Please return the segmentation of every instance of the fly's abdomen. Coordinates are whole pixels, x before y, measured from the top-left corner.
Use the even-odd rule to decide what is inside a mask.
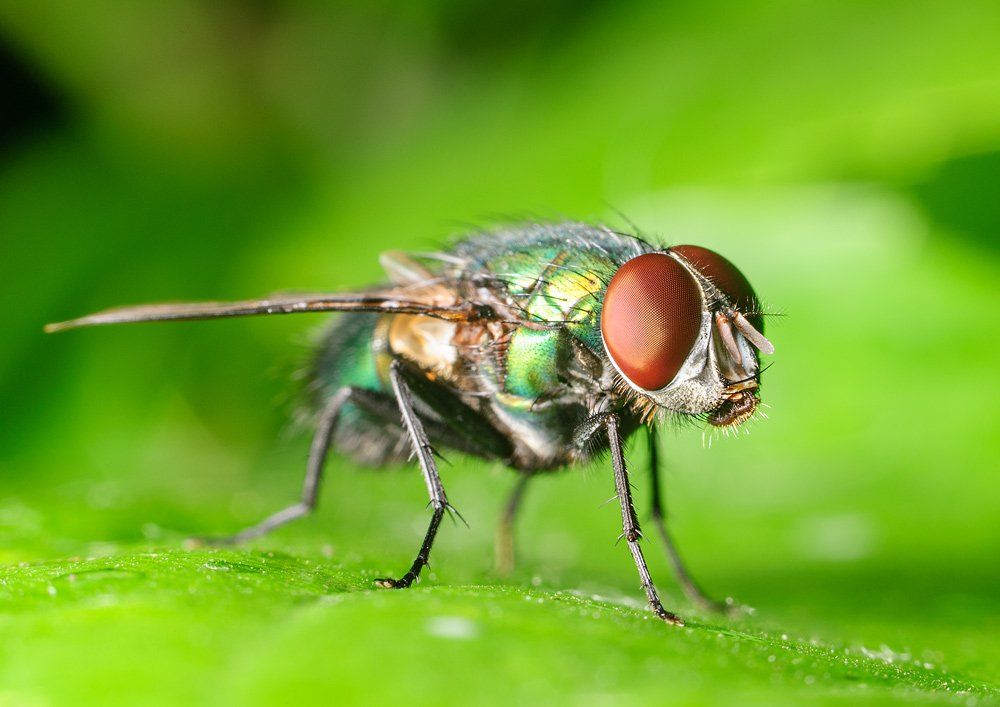
[[[376,333],[381,315],[362,313],[335,317],[325,332],[313,362],[310,385],[318,407],[322,401],[343,387],[348,386],[377,391],[382,390],[382,383],[378,374],[374,352]]]
[[[324,335],[314,360],[309,383],[313,410],[319,411],[337,391],[346,387],[359,391],[365,391],[385,403],[377,407],[387,410],[382,414],[375,414],[352,401],[347,402],[340,412],[334,434],[334,444],[339,451],[366,465],[375,466],[405,461],[407,453],[406,440],[392,399],[379,372],[380,352],[385,349],[384,330],[385,315],[360,313],[335,318]]]

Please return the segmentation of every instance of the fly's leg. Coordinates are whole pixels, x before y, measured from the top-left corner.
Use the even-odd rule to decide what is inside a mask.
[[[399,374],[409,390],[410,396],[417,399],[440,419],[426,418],[423,422],[429,437],[436,440],[447,440],[449,447],[485,458],[507,461],[513,452],[512,443],[481,413],[474,409],[447,384],[434,380],[422,369],[403,360],[397,360]]]
[[[427,565],[434,540],[445,512],[449,506],[434,457],[434,451],[430,444],[422,423],[414,411],[412,397],[403,375],[399,361],[392,362],[390,369],[390,380],[402,417],[403,424],[410,439],[422,472],[429,496],[433,514],[421,546],[410,569],[401,578],[380,578],[375,580],[376,585],[385,588],[407,588],[418,578],[423,567]]]
[[[256,524],[230,536],[200,539],[205,543],[220,545],[240,543],[261,537],[277,528],[311,513],[316,508],[325,463],[338,417],[345,403],[355,394],[355,390],[349,387],[340,388],[329,400],[321,413],[311,445],[300,501],[275,513]]]
[[[651,428],[648,432],[648,437],[652,499],[652,521],[656,527],[663,543],[669,560],[682,590],[689,600],[707,610],[722,612],[729,612],[736,608],[732,601],[720,602],[712,599],[704,593],[686,569],[678,550],[667,529],[660,485],[659,447],[655,431]]]
[[[656,615],[666,622],[675,625],[684,625],[683,620],[663,607],[653,583],[639,543],[641,531],[632,500],[631,489],[625,464],[617,415],[610,414],[605,419],[605,423],[614,471],[616,490],[621,509],[623,529],[622,537],[626,540],[639,574],[649,604]]]
[[[522,501],[530,476],[525,474],[519,477],[511,493],[505,506],[497,528],[495,539],[495,563],[497,573],[503,576],[511,574],[515,565],[515,553],[513,531],[515,520]]]
[[[409,397],[415,399],[432,414],[422,421],[431,439],[447,440],[450,447],[485,458],[509,462],[513,449],[512,442],[496,428],[487,416],[469,404],[450,386],[431,377],[419,367],[400,359],[395,363],[399,380],[408,389]],[[513,525],[529,476],[525,475],[519,479],[505,507],[495,538],[495,560],[497,572],[502,575],[509,574],[514,566]]]

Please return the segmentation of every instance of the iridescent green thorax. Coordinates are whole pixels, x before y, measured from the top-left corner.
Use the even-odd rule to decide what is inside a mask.
[[[599,325],[603,295],[608,283],[621,264],[653,248],[640,240],[595,227],[578,224],[562,224],[555,226],[535,226],[468,240],[458,245],[455,252],[472,256],[472,267],[494,276],[504,284],[526,322],[513,333],[507,350],[505,392],[529,402],[546,396],[563,383],[567,360],[572,354],[570,337],[575,338],[597,357],[604,356]]]

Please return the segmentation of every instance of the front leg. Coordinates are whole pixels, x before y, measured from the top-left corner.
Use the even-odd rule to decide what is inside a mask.
[[[622,536],[626,540],[635,563],[650,606],[656,615],[668,623],[680,626],[684,624],[683,620],[663,607],[653,583],[639,543],[641,532],[632,499],[631,491],[623,453],[617,414],[609,414],[605,419],[605,423],[614,471],[616,490],[622,513],[623,532]]]
[[[676,545],[667,529],[660,485],[660,462],[658,442],[655,429],[651,428],[647,431],[648,437],[652,503],[652,520],[660,535],[668,557],[682,590],[689,599],[706,610],[728,613],[739,611],[737,606],[730,598],[724,602],[714,600],[706,595],[695,581],[685,566]]]

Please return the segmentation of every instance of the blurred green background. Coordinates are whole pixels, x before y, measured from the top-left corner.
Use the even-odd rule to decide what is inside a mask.
[[[998,699],[1000,554],[996,364],[1000,213],[1000,6],[993,2],[457,2],[388,3],[0,0],[0,285],[4,307],[0,360],[0,704],[246,704],[359,702],[751,704],[908,701],[981,704]],[[665,243],[692,242],[716,248],[740,265],[774,312],[767,332],[778,348],[763,388],[769,418],[739,437],[704,440],[698,430],[667,431],[667,496],[676,536],[702,584],[757,609],[738,620],[702,614],[680,598],[652,533],[645,549],[669,605],[691,621],[676,631],[648,620],[628,553],[615,543],[620,523],[609,469],[600,464],[539,480],[525,501],[519,571],[507,581],[492,576],[492,528],[514,476],[484,463],[454,457],[443,472],[449,494],[472,528],[444,526],[429,574],[409,593],[371,592],[370,578],[406,567],[426,522],[423,483],[414,469],[371,473],[339,458],[332,461],[319,514],[240,551],[184,550],[186,536],[236,530],[296,498],[309,439],[290,425],[292,379],[321,316],[112,328],[45,337],[41,325],[112,305],[161,300],[243,298],[281,289],[338,290],[376,282],[380,250],[436,248],[466,227],[514,217],[565,217],[635,223]],[[640,444],[631,457],[641,518],[649,507]]]

